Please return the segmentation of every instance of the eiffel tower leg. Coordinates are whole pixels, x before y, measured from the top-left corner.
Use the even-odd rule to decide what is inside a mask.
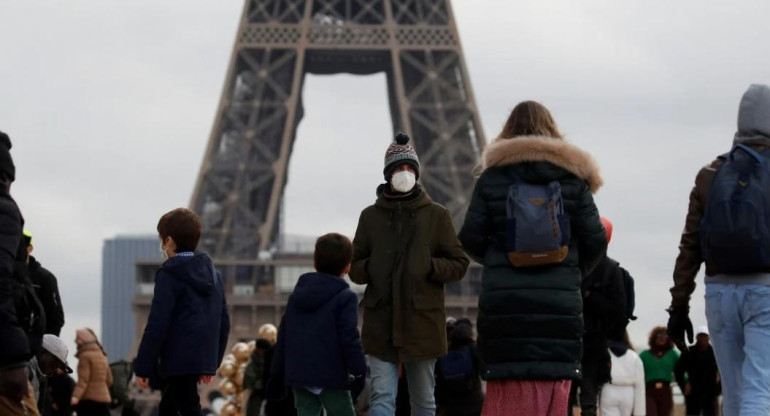
[[[398,109],[392,109],[392,113],[400,115],[400,124],[393,123],[396,128],[407,132],[412,136],[421,164],[421,181],[433,199],[448,208],[457,227],[462,223],[475,182],[471,172],[477,163],[479,154],[485,142],[451,6],[447,0],[389,0],[391,31],[394,81],[390,88],[397,99],[391,99],[391,105],[398,105]]]
[[[284,0],[280,2],[247,1],[217,116],[191,205],[202,217],[204,232],[201,241],[201,249],[220,259],[256,259],[259,252],[266,250],[277,241],[280,203],[285,185],[288,161],[296,134],[296,127],[302,117],[301,90],[304,73],[305,48],[303,44],[284,45],[260,43],[248,29],[259,18],[259,13],[282,13],[290,19],[309,16],[311,2]],[[291,26],[280,30],[287,38],[302,38],[302,26]]]

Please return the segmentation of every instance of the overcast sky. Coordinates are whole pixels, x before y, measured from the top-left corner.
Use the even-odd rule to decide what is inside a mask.
[[[18,176],[12,190],[36,239],[35,255],[58,276],[68,321],[62,336],[74,339],[74,328],[87,325],[99,330],[102,240],[124,233],[152,233],[159,216],[172,208],[188,205],[219,100],[243,2],[239,1],[0,0],[0,129],[11,135]],[[600,162],[606,184],[597,199],[601,212],[616,223],[610,253],[636,277],[638,321],[630,328],[638,344],[652,325],[665,324],[672,270],[691,186],[698,168],[730,147],[740,97],[750,83],[770,83],[770,38],[766,30],[770,2],[718,0],[647,1],[454,0],[454,9],[487,140],[495,138],[511,108],[520,100],[535,99],[549,107],[568,139],[592,153]],[[314,235],[334,230],[353,234],[359,211],[374,200],[374,188],[380,180],[382,159],[391,134],[384,75],[362,76],[309,76],[304,91],[305,112],[290,168],[286,200],[286,232]],[[704,323],[701,283],[693,301],[693,322]]]

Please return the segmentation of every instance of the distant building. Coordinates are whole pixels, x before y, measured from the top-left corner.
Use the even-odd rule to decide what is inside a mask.
[[[130,358],[136,334],[135,315],[133,309],[134,298],[137,292],[136,283],[137,262],[160,262],[159,241],[157,235],[118,236],[104,241],[102,256],[102,342],[111,360]]]

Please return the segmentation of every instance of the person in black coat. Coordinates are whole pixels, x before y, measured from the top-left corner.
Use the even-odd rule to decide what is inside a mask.
[[[289,299],[278,332],[278,341],[275,348],[268,391],[268,399],[280,398],[283,386],[292,387],[298,414],[302,416],[319,414],[323,407],[330,416],[355,415],[354,403],[364,386],[366,371],[366,362],[358,327],[358,297],[341,277],[349,273],[353,250],[349,238],[334,233],[321,236],[316,243],[314,259],[317,272],[302,275]]]
[[[35,289],[35,292],[45,311],[46,321],[45,333],[59,336],[64,323],[64,313],[59,291],[57,279],[50,271],[43,267],[31,254],[34,249],[32,236],[29,232],[25,231],[23,240],[26,245],[27,256],[26,261],[28,268],[29,277]]]
[[[10,194],[10,187],[15,178],[15,167],[10,154],[11,142],[6,133],[0,132],[0,341],[0,405],[0,409],[9,410],[2,406],[21,406],[21,400],[30,396],[27,378],[27,363],[39,350],[42,339],[42,333],[32,333],[30,321],[38,311],[39,302],[35,305],[34,292],[24,270],[23,274],[19,262],[19,255],[22,244],[23,219],[20,210]]]
[[[686,414],[693,415],[716,416],[718,412],[718,397],[721,392],[720,376],[713,348],[710,343],[710,338],[706,327],[700,327],[696,336],[696,344],[688,349],[684,350],[675,368],[676,379],[685,396]]]
[[[450,339],[448,355],[439,359],[436,366],[436,388],[437,416],[477,416],[481,414],[484,398],[480,376],[481,361],[478,355],[473,335],[473,329],[471,321],[467,318],[461,318],[455,321]]]
[[[200,415],[201,410],[197,386],[199,382],[208,383],[216,372],[225,353],[230,327],[230,323],[222,279],[208,255],[194,252],[200,239],[201,223],[197,215],[189,210],[181,208],[170,211],[161,218],[157,226],[161,241],[161,253],[168,258],[157,272],[151,309],[134,365],[137,382],[142,388],[148,388],[148,378],[155,376],[160,378],[163,391],[160,406],[163,414]]]
[[[478,349],[483,362],[482,378],[487,380],[486,405],[491,415],[506,414],[516,406],[540,413],[545,406],[567,413],[571,380],[580,380],[583,330],[581,284],[582,276],[589,274],[604,257],[608,242],[592,195],[603,185],[598,165],[589,154],[565,140],[548,110],[535,101],[524,101],[513,109],[499,137],[487,146],[482,157],[482,172],[476,184],[459,238],[467,254],[483,265],[482,291],[479,297],[478,328]],[[546,264],[532,266],[514,265],[509,254],[509,239],[520,240],[511,230],[526,229],[533,220],[520,217],[518,224],[508,217],[508,200],[514,184],[514,190],[537,186],[557,190],[563,211],[554,226],[563,232],[553,234],[561,238],[568,234],[566,256]],[[550,386],[549,401],[535,401],[534,396],[523,393],[529,388],[545,389]],[[528,207],[543,207],[544,199],[532,197]]]

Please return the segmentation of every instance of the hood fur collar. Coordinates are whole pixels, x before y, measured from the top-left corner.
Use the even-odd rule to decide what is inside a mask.
[[[521,136],[508,139],[499,138],[487,146],[482,155],[483,169],[526,162],[548,162],[558,166],[587,181],[592,193],[596,193],[603,184],[598,164],[590,154],[564,140],[543,136]]]

